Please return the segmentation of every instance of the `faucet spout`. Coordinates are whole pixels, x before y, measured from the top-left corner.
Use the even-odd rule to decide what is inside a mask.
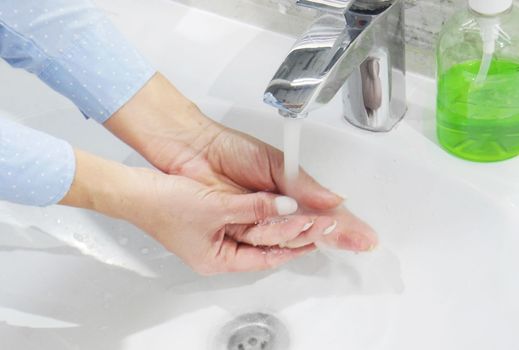
[[[267,87],[264,97],[265,102],[288,114],[301,115],[327,104],[342,88],[344,99],[344,115],[347,120],[358,127],[374,131],[388,131],[402,118],[406,111],[405,94],[405,58],[403,5],[402,0],[357,0],[341,2],[349,3],[347,11],[343,14],[326,13],[317,19],[311,26],[297,41]]]

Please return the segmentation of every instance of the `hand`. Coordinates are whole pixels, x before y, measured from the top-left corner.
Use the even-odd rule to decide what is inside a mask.
[[[295,241],[284,241],[280,245],[295,246],[303,246],[315,242],[322,241],[340,248],[361,251],[371,250],[377,243],[377,238],[372,229],[343,207],[338,208],[344,200],[321,186],[302,170],[298,182],[291,187],[305,190],[290,193],[284,180],[283,155],[280,151],[252,137],[219,125],[203,115],[199,109],[185,98],[161,76],[157,74],[148,85],[106,123],[106,127],[141,153],[156,167],[165,173],[189,177],[217,191],[232,193],[247,193],[263,191],[288,195],[296,199],[302,208],[300,214],[312,219],[313,225]]]
[[[208,141],[203,147],[196,150],[183,144],[180,148],[171,137],[170,143],[160,148],[159,157],[152,162],[165,173],[187,176],[219,190],[234,193],[246,193],[260,191],[283,194],[296,199],[301,207],[299,214],[311,218],[313,225],[293,241],[280,243],[287,247],[299,247],[318,242],[326,243],[337,248],[358,251],[370,251],[377,245],[377,239],[372,229],[341,205],[342,199],[321,186],[304,171],[300,169],[300,176],[295,184],[286,184],[284,176],[283,154],[278,150],[252,137],[233,130],[216,125],[205,130],[205,135]],[[293,188],[305,190],[291,192]],[[194,109],[193,113],[202,113]],[[212,137],[207,137],[211,133]]]
[[[266,223],[267,218],[293,214],[297,209],[297,204],[291,199],[268,193],[238,194],[218,191],[200,183],[182,176],[168,175],[153,170],[131,168],[77,151],[76,156],[77,169],[72,188],[60,204],[91,209],[110,216],[128,221],[146,231],[200,274],[208,275],[225,272],[262,270],[276,267],[292,259],[315,249],[312,243],[293,249],[274,247],[285,241],[290,241],[299,235],[309,223],[307,216],[295,215],[272,224]],[[263,221],[262,225],[255,224]]]

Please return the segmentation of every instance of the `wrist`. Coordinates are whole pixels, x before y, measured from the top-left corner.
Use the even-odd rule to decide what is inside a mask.
[[[128,220],[135,210],[138,194],[145,191],[142,190],[142,183],[139,179],[138,169],[131,168],[122,164],[100,158],[96,156],[77,150],[75,151],[76,161],[76,172],[70,190],[60,202],[59,204],[92,210],[115,218]]]
[[[151,163],[162,171],[167,171],[169,161],[174,158],[174,154],[181,152],[183,147],[189,146],[194,148],[203,147],[207,144],[207,140],[213,138],[223,127],[208,118],[199,110],[197,106],[184,96],[160,74],[156,74],[142,89],[104,124],[106,128],[141,154]]]

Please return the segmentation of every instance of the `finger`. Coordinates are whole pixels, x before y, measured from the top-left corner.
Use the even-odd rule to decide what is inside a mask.
[[[272,176],[278,188],[284,193],[294,198],[300,205],[311,208],[315,210],[329,210],[338,207],[345,199],[334,193],[322,186],[314,179],[302,169],[300,169],[298,179],[293,183],[287,183],[285,178],[284,159],[282,152],[270,146],[269,150]]]
[[[223,243],[220,253],[217,258],[216,265],[220,271],[217,273],[232,272],[249,272],[273,269],[278,267],[294,259],[302,256],[316,249],[315,245],[311,245],[295,249],[285,249],[277,247],[254,247],[246,244],[238,243],[230,238],[226,238]]]
[[[292,248],[290,249],[297,248],[318,242],[329,232],[335,230],[337,223],[335,219],[331,217],[322,216],[320,217],[316,217],[313,226],[293,239],[285,241],[285,243],[281,243],[281,247]]]
[[[327,235],[325,235],[319,240],[321,242],[334,247],[358,252],[369,251],[373,250],[378,244],[378,239],[374,230],[363,221],[358,218],[346,209],[342,209],[339,216],[337,216],[337,227]]]
[[[268,218],[289,215],[294,213],[298,210],[298,205],[296,201],[290,197],[280,196],[263,192],[248,194],[222,194],[222,198],[224,215],[224,221],[228,223],[237,224],[249,224],[260,223]]]
[[[311,217],[298,215],[298,216],[279,217],[265,220],[263,223],[256,225],[230,225],[225,233],[236,241],[249,244],[253,246],[275,246],[292,240],[311,228],[314,224],[314,219]],[[308,242],[307,244],[299,245],[298,247],[306,245],[313,242]]]
[[[324,216],[318,217],[311,229],[303,233],[294,239],[281,246],[289,248],[295,248],[312,243],[321,242],[339,249],[345,249],[359,252],[373,250],[378,244],[378,239],[376,234],[373,229],[345,208],[344,207],[325,213],[319,213]]]
[[[295,184],[293,185],[288,184],[287,187],[289,195],[294,192],[293,197],[303,206],[318,210],[328,210],[336,208],[344,202],[344,198],[341,197],[322,186],[312,177],[302,169],[300,169],[299,176]],[[303,191],[290,191],[290,185],[295,189],[305,189]]]

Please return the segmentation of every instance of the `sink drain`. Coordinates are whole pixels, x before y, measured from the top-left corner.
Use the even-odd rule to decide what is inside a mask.
[[[222,330],[219,337],[219,345],[218,350],[288,350],[289,342],[288,332],[285,326],[274,316],[262,313],[252,313],[242,315],[225,325]]]

